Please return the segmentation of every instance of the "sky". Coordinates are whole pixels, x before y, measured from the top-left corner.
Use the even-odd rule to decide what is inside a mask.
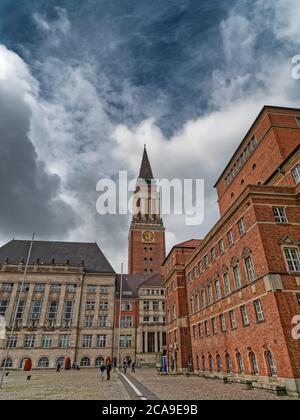
[[[219,213],[213,185],[259,112],[264,105],[300,107],[300,81],[292,78],[292,58],[300,53],[300,0],[129,0],[0,0],[0,245],[12,239],[29,239],[34,231],[40,240],[60,240],[84,242],[97,242],[117,272],[122,261],[127,262],[129,216],[101,216],[96,212],[97,182],[104,178],[116,178],[120,170],[126,170],[132,178],[137,177],[145,143],[148,151],[154,174],[158,178],[200,178],[205,180],[205,217],[202,226],[186,226],[184,216],[170,215],[164,218],[168,250],[175,244],[191,238],[202,238],[218,219]]]

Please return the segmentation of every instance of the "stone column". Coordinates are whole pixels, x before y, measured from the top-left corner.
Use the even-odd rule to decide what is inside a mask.
[[[146,327],[145,332],[145,353],[148,353],[148,330]]]
[[[35,284],[31,284],[30,283],[29,290],[26,295],[27,295],[27,298],[24,310],[23,319],[23,325],[28,325],[28,321],[32,300]]]
[[[81,289],[82,285],[81,284],[77,284],[76,290],[75,301],[74,299],[72,318],[72,328],[77,328],[78,318],[80,314],[80,303]]]
[[[50,289],[50,284],[45,284],[45,288],[43,301],[41,311],[40,319],[39,324],[39,328],[41,328],[45,325],[46,321],[47,310],[48,306],[49,297]]]
[[[15,283],[11,294],[10,299],[8,303],[8,306],[6,314],[6,322],[7,326],[10,326],[12,323],[14,314],[13,312],[16,308],[15,306],[17,302],[16,303],[18,296],[18,289],[19,283]]]
[[[61,326],[62,322],[62,317],[64,304],[66,289],[66,285],[62,285],[61,288],[59,302],[57,314],[56,323],[57,326]]]
[[[154,333],[155,343],[155,352],[157,355],[158,351],[158,336],[159,332],[155,331]]]

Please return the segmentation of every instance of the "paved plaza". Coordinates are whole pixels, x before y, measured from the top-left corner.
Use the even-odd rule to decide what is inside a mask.
[[[112,373],[112,378],[110,382],[101,382],[99,371],[95,369],[63,372],[57,373],[52,370],[31,372],[31,381],[26,381],[28,373],[11,371],[9,375],[5,380],[4,388],[0,393],[0,400],[109,400],[119,400],[140,399],[135,393],[129,383],[130,382],[149,400],[241,400],[271,400],[294,399],[289,397],[280,397],[268,392],[257,390],[248,391],[245,385],[237,384],[224,385],[222,381],[197,377],[173,376],[162,376],[152,369],[137,370],[134,375],[130,372],[126,375],[127,381],[122,375],[118,378],[117,374]]]

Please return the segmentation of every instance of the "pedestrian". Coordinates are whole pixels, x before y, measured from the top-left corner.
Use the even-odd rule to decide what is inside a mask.
[[[135,373],[135,362],[133,362],[132,365],[132,373]]]
[[[123,364],[123,369],[125,375],[127,371],[127,363],[126,359],[124,359]]]
[[[59,373],[60,373],[61,367],[60,363],[57,364],[57,368],[56,372]]]
[[[105,373],[106,367],[103,361],[100,366],[100,370],[101,382],[103,382],[105,378]]]
[[[110,373],[111,375],[112,365],[109,359],[106,364],[107,377],[107,381],[110,381],[111,378]]]

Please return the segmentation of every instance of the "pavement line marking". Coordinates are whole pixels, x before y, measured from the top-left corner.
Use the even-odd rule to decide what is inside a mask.
[[[138,396],[142,398],[143,400],[147,400],[139,390],[123,373],[119,372],[122,376],[127,382],[131,387],[137,395]]]

